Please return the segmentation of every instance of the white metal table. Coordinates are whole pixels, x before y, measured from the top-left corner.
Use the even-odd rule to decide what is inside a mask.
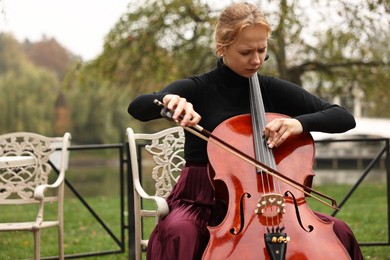
[[[0,159],[0,168],[22,167],[25,166],[31,165],[35,163],[35,160],[33,156],[1,156]]]

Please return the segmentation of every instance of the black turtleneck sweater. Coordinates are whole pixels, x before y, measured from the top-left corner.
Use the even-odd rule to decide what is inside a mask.
[[[141,95],[134,99],[128,107],[128,113],[138,120],[145,121],[161,118],[160,113],[161,109],[153,103],[154,99],[162,100],[165,94],[176,94],[187,99],[202,118],[198,125],[211,132],[223,121],[233,116],[250,113],[249,88],[249,79],[239,75],[219,61],[216,68],[206,73],[173,82],[157,93]],[[266,112],[274,112],[287,115],[300,121],[305,131],[317,131],[331,133],[340,133],[355,127],[355,121],[352,115],[341,107],[324,101],[314,96],[295,84],[276,78],[259,75],[262,96]],[[186,132],[185,155],[186,162],[199,163],[208,163],[206,148],[208,143],[198,137]]]

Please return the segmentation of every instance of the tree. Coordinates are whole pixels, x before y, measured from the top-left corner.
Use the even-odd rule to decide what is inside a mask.
[[[28,58],[36,65],[43,67],[55,72],[60,81],[62,81],[70,66],[72,62],[73,58],[70,52],[60,45],[56,40],[52,38],[48,39],[44,36],[41,41],[34,43],[30,43],[27,39],[24,44]]]
[[[6,72],[7,71],[11,70],[16,71],[14,72],[20,71],[20,60],[25,58],[24,51],[23,53],[22,48],[18,42],[10,35],[4,33],[0,33],[0,74],[2,74]]]
[[[325,98],[333,96],[350,97],[347,103],[342,104],[351,109],[351,104],[356,97],[353,93],[362,93],[367,97],[375,97],[379,101],[377,95],[372,93],[372,86],[376,87],[378,92],[385,92],[386,87],[382,80],[388,73],[389,63],[388,59],[390,52],[389,46],[390,32],[388,25],[390,21],[389,10],[389,4],[384,1],[377,0],[355,1],[311,1],[310,6],[303,6],[303,1],[294,1],[280,0],[280,7],[270,15],[276,17],[275,38],[274,44],[270,44],[270,49],[277,65],[279,76],[303,86],[313,85],[312,91]],[[390,116],[390,112],[386,112],[365,99],[368,110],[366,116]],[[310,36],[306,28],[312,26],[309,22],[312,16],[317,17],[315,29]],[[389,99],[390,94],[381,96],[379,104],[383,104]],[[310,8],[309,17],[304,10]],[[272,5],[270,0],[267,5]],[[367,75],[371,75],[368,81]]]
[[[142,93],[157,91],[170,82],[176,79],[203,72],[215,66],[216,57],[212,55],[211,47],[213,29],[219,9],[199,0],[171,1],[146,0],[129,6],[127,11],[106,36],[103,53],[95,60],[86,64],[80,63],[68,75],[66,86],[76,97],[78,89],[95,103],[79,102],[71,106],[85,106],[75,111],[89,111],[88,121],[84,120],[81,125],[102,131],[109,131],[107,124],[116,129],[115,133],[123,134],[123,129],[130,124],[142,131],[153,131],[162,127],[160,121],[141,125],[126,114],[127,104],[136,96]],[[389,30],[387,26],[389,18],[385,2],[372,0],[350,1],[344,0],[312,1],[308,7],[303,5],[308,1],[282,0],[277,1],[263,1],[259,5],[264,11],[274,30],[273,39],[269,45],[270,58],[260,72],[278,76],[296,83],[328,100],[338,95],[344,106],[352,110],[355,96],[366,96],[367,109],[364,115],[377,116],[390,116],[389,111],[379,108],[378,104],[385,102],[390,96],[381,80],[387,79]],[[102,132],[96,134],[94,141],[107,135]],[[329,17],[336,17],[337,23],[333,23]],[[381,17],[381,23],[374,17]],[[76,115],[82,118],[86,119],[85,115]],[[311,13],[304,12],[309,8]],[[96,112],[100,116],[92,116]],[[380,38],[377,31],[381,31]],[[94,112],[89,107],[94,107]]]
[[[54,103],[57,97],[59,84],[58,80],[54,74],[44,69],[36,68],[27,58],[22,47],[11,35],[5,34],[0,34],[0,90],[2,98],[2,102],[0,102],[0,111],[5,111],[0,119],[1,132],[26,131],[38,132],[45,135],[49,135],[53,134],[53,123],[55,119]]]
[[[210,15],[210,8],[206,5],[202,5],[200,1],[153,1],[148,0],[129,6],[129,12],[122,17],[106,37],[103,54],[89,66],[97,69],[98,74],[121,87],[137,86],[137,90],[141,91],[154,86],[159,87],[163,84],[174,79],[203,71],[205,67],[214,65],[214,59],[210,56],[211,52],[208,47],[210,43],[214,20]]]
[[[105,98],[116,100],[114,108],[99,112],[101,116],[94,119],[101,120],[103,114],[109,119],[121,118],[120,122],[112,122],[111,127],[118,127],[118,133],[123,134],[123,129],[133,122],[126,110],[130,100],[138,94],[151,91],[156,91],[169,82],[177,78],[185,77],[193,73],[200,72],[215,65],[215,59],[212,55],[209,47],[211,38],[207,36],[212,34],[213,19],[210,15],[209,7],[202,5],[200,1],[173,1],[169,2],[149,1],[142,3],[131,4],[129,12],[122,17],[106,37],[103,53],[95,60],[87,64],[75,68],[67,81],[67,88],[72,88],[76,85],[86,93],[92,92],[98,86],[107,86],[107,91],[101,95],[100,103],[106,103]],[[161,127],[161,121],[158,126],[154,123],[144,125],[144,130],[151,131]],[[97,121],[89,125],[101,125],[104,123]],[[111,112],[116,111],[117,116],[107,116]]]

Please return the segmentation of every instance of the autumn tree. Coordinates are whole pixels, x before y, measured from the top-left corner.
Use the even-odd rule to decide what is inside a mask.
[[[41,40],[33,43],[26,39],[23,46],[28,58],[34,65],[44,68],[55,73],[59,81],[62,82],[69,69],[76,58],[65,48],[53,38],[48,38],[44,35]],[[62,90],[57,85],[58,92],[55,104],[55,110],[54,133],[56,135],[63,135],[63,133],[70,130],[71,125],[70,110],[67,99]]]
[[[270,1],[255,2],[265,13],[273,29],[273,36],[269,46],[270,58],[260,72],[277,76],[296,83],[328,100],[338,96],[343,105],[352,111],[356,98],[361,98],[365,107],[363,116],[390,116],[390,112],[380,108],[389,97],[386,84],[389,52],[388,44],[389,40],[389,10],[383,1],[372,0],[350,1],[345,0],[313,1],[286,0]],[[68,89],[80,89],[96,103],[109,105],[111,101],[114,106],[108,109],[94,107],[100,116],[88,118],[99,120],[106,119],[110,122],[88,121],[89,127],[104,129],[109,125],[117,129],[116,134],[130,124],[144,131],[151,131],[163,127],[160,122],[151,122],[147,124],[139,124],[126,114],[127,105],[136,96],[142,93],[157,91],[173,80],[204,72],[215,66],[216,59],[211,50],[213,30],[217,16],[224,6],[215,7],[201,0],[169,1],[146,0],[131,4],[126,12],[106,36],[103,53],[94,61],[77,66],[69,76],[67,83]],[[85,107],[74,110],[90,111]],[[106,91],[99,89],[105,85]],[[80,102],[72,105],[82,106]]]
[[[26,40],[24,44],[25,49],[28,57],[35,65],[43,67],[55,72],[61,82],[63,80],[74,58],[72,54],[68,51],[60,44],[53,38],[47,38],[45,35],[40,42],[32,43],[30,41]]]

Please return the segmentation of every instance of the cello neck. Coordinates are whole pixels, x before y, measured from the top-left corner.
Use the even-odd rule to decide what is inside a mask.
[[[260,85],[257,73],[249,79],[250,91],[250,102],[252,123],[255,155],[257,160],[267,165],[273,169],[276,169],[276,165],[274,157],[272,150],[267,147],[267,141],[263,135],[263,131],[266,125],[266,115],[262,97]]]

